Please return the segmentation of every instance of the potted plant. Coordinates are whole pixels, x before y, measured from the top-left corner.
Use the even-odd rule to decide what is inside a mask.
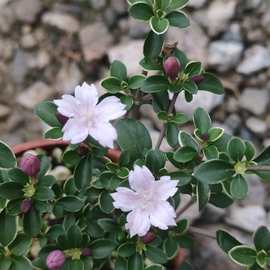
[[[50,269],[55,270],[122,269],[135,270],[190,269],[192,263],[184,262],[187,256],[184,250],[191,240],[190,235],[198,233],[206,236],[210,234],[190,225],[188,220],[182,218],[182,214],[195,203],[201,212],[209,203],[223,209],[246,197],[248,190],[246,174],[256,174],[265,180],[269,179],[270,147],[257,156],[252,142],[226,134],[222,128],[213,127],[210,117],[204,109],[198,108],[191,119],[183,113],[175,112],[175,103],[181,92],[188,103],[198,91],[208,91],[214,94],[223,94],[224,90],[218,78],[205,70],[200,62],[192,61],[175,45],[165,45],[166,32],[170,26],[181,28],[189,26],[189,21],[182,9],[187,4],[188,0],[129,0],[129,12],[134,18],[148,22],[151,29],[145,41],[141,64],[144,74],[129,76],[125,64],[117,60],[112,63],[109,76],[100,83],[108,92],[99,98],[95,86],[85,83],[75,88],[74,95],[65,95],[58,100],[42,102],[34,111],[50,128],[45,134],[46,139],[11,147],[0,141],[0,200],[1,204],[0,221],[0,270]],[[240,242],[227,232],[219,230],[215,237],[218,244],[234,262],[250,270],[268,269],[270,259],[270,231],[265,227],[260,227],[254,234],[254,245],[249,246]],[[132,116],[142,104],[151,104],[163,125],[157,144],[153,145],[148,131],[142,123]],[[60,182],[51,174],[55,164],[60,164],[70,171],[70,176]],[[171,151],[161,151],[160,147],[165,138],[171,147]],[[192,134],[184,131],[182,127],[189,122],[195,127]],[[190,201],[185,205],[180,204],[183,193],[190,195]],[[50,151],[56,147],[62,149],[55,159]],[[175,166],[172,171],[167,169],[168,162]]]

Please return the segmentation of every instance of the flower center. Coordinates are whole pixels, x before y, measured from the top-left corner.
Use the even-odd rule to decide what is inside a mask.
[[[72,260],[79,260],[82,254],[81,250],[77,248],[73,248],[75,249],[71,249],[64,251],[64,253],[67,257],[71,257]]]
[[[36,191],[34,184],[30,183],[27,183],[24,187],[22,191],[24,192],[24,197],[27,198],[32,198],[34,195]]]
[[[236,173],[241,175],[245,174],[245,173],[247,169],[246,163],[244,162],[237,162],[234,167]]]

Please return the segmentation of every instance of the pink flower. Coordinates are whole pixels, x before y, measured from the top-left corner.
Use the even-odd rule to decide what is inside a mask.
[[[65,261],[65,257],[64,253],[60,250],[55,250],[51,252],[50,252],[48,256],[47,255],[46,264],[48,268],[48,269],[53,270],[57,270],[61,268],[64,265]]]
[[[173,56],[169,56],[164,62],[163,66],[165,73],[172,81],[176,80],[181,69],[181,65],[177,58]]]
[[[117,138],[116,130],[109,122],[123,116],[126,112],[125,105],[120,102],[120,99],[114,96],[107,97],[98,104],[98,93],[96,87],[93,85],[89,86],[86,82],[82,84],[84,85],[75,87],[75,97],[71,95],[63,95],[62,99],[56,100],[54,102],[58,107],[58,112],[69,119],[68,120],[62,130],[64,134],[62,139],[69,141],[73,144],[77,144],[82,142],[90,135],[104,147],[113,147],[113,143]]]
[[[127,220],[126,229],[130,230],[129,231],[132,238],[134,235],[145,236],[150,229],[151,225],[163,230],[167,230],[169,226],[175,226],[176,224],[175,220],[176,214],[174,209],[167,200],[177,192],[177,181],[173,181],[169,176],[163,176],[160,180],[156,180],[148,168],[144,166],[142,167],[135,165],[134,170],[129,172],[129,182],[131,189],[123,187],[117,188],[116,192],[111,195],[114,201],[114,208],[120,209],[124,212],[130,212],[127,216]]]
[[[25,154],[21,159],[19,167],[23,172],[29,176],[36,176],[39,172],[40,168],[40,164],[41,164],[40,160],[37,156],[30,154]]]

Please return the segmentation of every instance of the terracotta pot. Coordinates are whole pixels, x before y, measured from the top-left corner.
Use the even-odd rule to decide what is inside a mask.
[[[12,147],[12,149],[16,156],[19,157],[25,152],[39,148],[46,150],[50,150],[57,147],[62,148],[66,148],[69,144],[68,142],[61,140],[56,140],[38,139],[40,140],[36,140],[16,145]],[[181,248],[178,254],[174,260],[173,262],[173,266],[172,266],[174,270],[178,270],[185,260],[187,256],[185,250]],[[119,158],[120,158],[121,152],[117,149],[109,149],[106,156],[112,160],[114,162],[118,162]]]

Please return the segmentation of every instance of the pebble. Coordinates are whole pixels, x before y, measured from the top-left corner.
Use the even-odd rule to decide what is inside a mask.
[[[202,7],[206,4],[207,0],[190,0],[190,2],[188,4],[189,7],[195,8],[197,9]]]
[[[92,8],[96,10],[100,10],[106,6],[106,2],[108,1],[105,0],[89,0],[90,3]]]
[[[112,43],[112,37],[103,23],[99,22],[92,24],[86,26],[81,29],[79,35],[82,48],[84,56],[84,59],[89,62],[95,60],[97,60],[103,57],[106,53],[110,47]]]
[[[68,14],[64,14],[57,12],[46,12],[42,17],[42,22],[47,25],[54,27],[55,27],[60,30],[69,33],[75,33],[79,31],[80,27],[80,25],[77,19],[74,17]]]
[[[245,53],[244,59],[243,60],[239,65],[237,69],[237,73],[238,72],[245,75],[249,75],[255,72],[257,72],[268,67],[270,67],[270,49],[262,46],[260,45],[254,45],[254,46],[248,49]]]
[[[209,50],[208,64],[213,67],[216,67],[218,71],[223,72],[228,71],[235,67],[238,63],[241,57],[244,47],[242,43],[238,42],[231,41],[231,42],[220,40],[222,41],[216,41],[211,43]]]
[[[256,134],[260,135],[264,135],[267,130],[267,126],[266,122],[258,118],[254,117],[251,117],[247,119],[246,124],[249,129]]]
[[[15,22],[16,18],[15,18],[13,10],[7,7],[1,7],[0,10],[0,34],[1,32],[5,34],[6,34],[10,32],[12,27]]]
[[[23,48],[27,49],[31,49],[36,46],[37,46],[38,43],[37,40],[36,40],[34,35],[30,33],[27,33],[23,35],[21,39],[21,44]]]
[[[149,26],[143,22],[135,19],[131,17],[130,17],[128,21],[128,23],[124,23],[128,25],[129,31],[129,36],[134,39],[141,39],[145,38],[149,31]]]
[[[256,115],[262,115],[266,111],[269,101],[269,92],[268,90],[264,90],[254,89],[249,88],[245,90],[244,90],[239,99],[239,103],[240,107],[247,110],[252,113]]]
[[[49,98],[53,95],[54,91],[53,89],[43,82],[39,81],[37,82],[36,82],[17,96],[17,103],[28,109],[34,109],[36,105],[37,105],[41,102]]]
[[[111,0],[111,7],[116,13],[120,15],[127,12],[128,8],[127,1],[125,0]]]
[[[266,225],[267,222],[266,217],[267,219],[266,212],[262,206],[258,205],[251,205],[243,207],[242,207],[235,205],[230,208],[230,209],[229,213],[225,220],[227,224],[232,225],[245,230],[252,233],[257,230],[257,228],[261,226]]]
[[[11,112],[11,108],[5,105],[1,104],[0,105],[0,119],[7,118],[5,117],[9,116],[10,112]]]
[[[67,167],[63,166],[56,166],[54,169],[49,172],[49,174],[55,177],[57,181],[61,181],[59,182],[65,181],[71,176],[71,172]]]

